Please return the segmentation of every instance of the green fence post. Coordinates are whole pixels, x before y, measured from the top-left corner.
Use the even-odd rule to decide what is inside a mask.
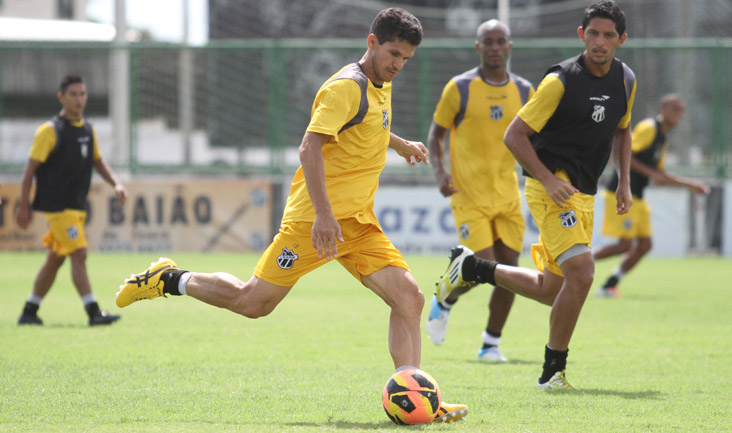
[[[730,99],[730,89],[728,64],[729,64],[727,56],[729,50],[722,46],[713,49],[713,87],[714,91],[712,97],[712,128],[715,132],[713,136],[712,151],[712,161],[715,167],[715,177],[721,179],[726,177],[727,167],[727,149],[730,139],[729,119],[731,114],[729,106],[732,102]]]
[[[432,117],[431,89],[432,85],[431,78],[432,56],[432,48],[425,48],[419,57],[417,76],[417,115],[418,135],[426,145],[427,139]]]
[[[269,68],[270,70],[268,84],[267,118],[268,126],[268,145],[270,153],[270,167],[271,173],[278,174],[282,173],[285,165],[284,156],[284,142],[286,134],[286,89],[285,50],[279,41],[275,41],[269,52],[270,61]]]

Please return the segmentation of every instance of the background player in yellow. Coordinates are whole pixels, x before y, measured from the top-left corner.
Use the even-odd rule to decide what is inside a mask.
[[[624,13],[612,0],[595,2],[587,8],[577,33],[585,46],[585,52],[550,67],[535,94],[512,121],[504,137],[505,142],[527,174],[525,193],[527,203],[540,232],[539,244],[532,251],[539,270],[501,265],[494,261],[479,259],[461,247],[449,264],[446,274],[438,284],[438,300],[444,300],[451,290],[467,281],[488,282],[551,306],[549,337],[544,350],[544,366],[537,386],[552,389],[573,389],[565,375],[568,347],[583,305],[593,280],[594,263],[590,249],[592,235],[594,198],[599,178],[607,163],[612,149],[619,176],[619,185],[616,192],[618,213],[626,213],[632,202],[629,178],[631,145],[630,118],[635,92],[635,75],[629,67],[614,57],[615,50],[626,41]]]
[[[391,8],[380,11],[374,20],[367,41],[367,51],[358,62],[345,66],[322,85],[315,98],[310,121],[299,149],[301,164],[294,176],[279,232],[260,259],[251,278],[245,282],[228,273],[199,273],[180,270],[171,259],[161,258],[142,274],[134,275],[121,286],[117,296],[117,305],[123,307],[142,299],[151,299],[165,294],[178,295],[186,294],[206,303],[252,318],[268,315],[281,302],[300,277],[334,258],[365,286],[381,297],[391,310],[389,325],[389,350],[396,370],[419,366],[421,361],[420,319],[424,303],[424,297],[400,253],[384,234],[373,211],[374,199],[380,173],[385,166],[387,147],[393,148],[412,165],[418,162],[428,163],[428,151],[422,143],[408,141],[391,133],[391,82],[413,55],[422,38],[422,28],[417,18],[403,9]],[[454,421],[467,415],[467,406],[443,403],[435,420]]]
[[[523,243],[524,227],[516,169],[516,161],[503,142],[505,130],[518,111],[535,92],[531,84],[525,79],[508,71],[507,66],[512,47],[509,28],[499,20],[489,20],[478,26],[475,46],[480,58],[480,65],[452,78],[445,86],[435,111],[428,139],[431,160],[440,192],[451,200],[457,233],[462,245],[474,251],[476,256],[516,267]],[[498,286],[493,291],[489,305],[489,315],[486,327],[481,336],[483,343],[477,354],[480,360],[505,362],[506,358],[498,348],[502,331],[510,311],[515,294]],[[433,294],[427,326],[428,334],[433,344],[440,345],[444,342],[450,312],[460,295],[471,289],[476,284],[468,284],[455,290],[441,303]],[[450,172],[446,171],[444,165],[445,136],[450,130]]]
[[[597,296],[616,298],[620,296],[617,286],[622,277],[635,267],[638,263],[652,248],[650,207],[644,198],[644,190],[651,180],[656,184],[685,187],[698,194],[705,194],[709,192],[708,186],[694,180],[672,175],[664,171],[664,158],[667,148],[667,134],[681,122],[684,112],[684,102],[678,94],[667,94],[660,99],[657,115],[653,118],[647,118],[637,124],[632,133],[632,147],[630,185],[633,198],[633,206],[627,214],[619,215],[614,211],[616,205],[615,196],[610,192],[616,189],[618,182],[617,174],[613,175],[603,192],[605,199],[605,212],[602,232],[605,236],[617,238],[617,242],[601,246],[593,250],[593,255],[596,260],[622,254],[621,262],[597,292]]]
[[[31,213],[30,192],[35,176],[36,186],[32,209],[44,213],[50,227],[43,241],[48,250],[45,262],[37,274],[32,291],[18,320],[19,325],[31,324],[42,325],[42,321],[37,314],[41,302],[52,286],[58,270],[69,255],[71,260],[71,276],[89,317],[89,325],[108,325],[121,318],[101,310],[93,294],[86,267],[87,250],[84,231],[86,198],[89,190],[93,167],[114,189],[117,197],[122,203],[126,200],[127,192],[107,163],[102,158],[93,126],[83,116],[88,96],[82,76],[68,75],[62,81],[57,95],[62,108],[58,115],[39,127],[36,133],[22,179],[20,201],[16,217],[17,222],[22,229],[30,224]]]

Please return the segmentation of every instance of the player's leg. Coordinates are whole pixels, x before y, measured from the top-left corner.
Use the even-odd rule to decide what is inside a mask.
[[[596,248],[593,248],[593,256],[595,260],[599,260],[617,255],[623,254],[631,250],[633,246],[633,239],[627,238],[619,238],[616,242],[600,246]]]
[[[515,294],[509,290],[503,288],[499,286],[495,286],[492,293],[489,304],[489,313],[486,327],[482,334],[483,344],[478,353],[478,359],[489,361],[507,362],[507,360],[498,347],[500,343],[502,332],[514,301]],[[512,266],[518,266],[518,262],[519,252],[512,249],[505,245],[501,239],[497,240],[492,249],[494,254],[489,255],[481,255],[480,252],[476,253],[476,257],[489,260],[495,260],[500,263]]]
[[[64,262],[66,257],[56,254],[52,248],[48,248],[46,257],[34,280],[32,291],[25,304],[22,312],[18,320],[18,325],[24,325],[28,324],[41,325],[43,324],[42,320],[37,315],[41,302],[52,286],[55,280],[58,270]]]
[[[119,315],[110,314],[106,311],[101,310],[94,295],[93,295],[86,265],[87,253],[87,248],[80,248],[70,253],[71,271],[72,281],[84,305],[84,308],[89,318],[89,326],[104,325],[108,325],[120,319]]]
[[[289,292],[292,286],[281,286],[270,283],[257,277],[253,276],[245,283],[232,274],[221,272],[214,273],[192,273],[185,289],[188,295],[208,304],[226,309],[249,318],[258,318],[270,314]]]
[[[377,271],[361,277],[361,282],[379,296],[391,308],[389,323],[389,348],[395,367],[410,366],[419,367],[421,359],[421,347],[420,320],[425,298],[409,270],[396,266],[387,266]]]
[[[568,352],[568,346],[572,336],[585,300],[592,284],[594,273],[594,262],[588,247],[578,244],[577,247],[587,248],[586,252],[569,258],[559,264],[564,275],[562,286],[552,307],[550,318],[550,326],[549,341],[545,349],[545,360],[542,374],[538,381],[538,385],[545,388],[574,389],[567,380],[564,374]]]

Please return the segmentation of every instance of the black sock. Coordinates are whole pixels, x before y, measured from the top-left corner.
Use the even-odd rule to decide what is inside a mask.
[[[603,285],[602,287],[605,288],[615,287],[618,283],[620,279],[615,275],[611,275]]]
[[[543,373],[539,380],[539,383],[545,383],[557,372],[565,370],[567,357],[568,353],[568,349],[564,351],[557,351],[552,349],[547,345],[545,348],[545,361],[543,367]]]
[[[464,280],[476,282],[480,284],[487,283],[495,285],[495,270],[498,262],[476,258],[473,254],[465,258],[463,262],[462,275]]]
[[[84,307],[87,313],[90,318],[95,316],[101,313],[99,306],[97,302],[91,302],[89,303],[84,305]]]
[[[39,304],[35,304],[30,302],[26,302],[22,314],[28,316],[37,316],[37,313],[39,308]]]
[[[180,296],[181,294],[178,287],[180,278],[184,273],[188,272],[188,271],[176,269],[171,270],[167,270],[162,273],[161,279],[164,283],[163,293],[175,296]]]

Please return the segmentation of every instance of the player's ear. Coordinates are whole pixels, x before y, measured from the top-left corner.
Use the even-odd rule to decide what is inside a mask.
[[[369,49],[375,49],[378,44],[379,46],[379,42],[378,39],[375,34],[372,33],[368,35],[367,41],[367,45]]]
[[[578,26],[577,31],[577,33],[580,39],[584,41],[584,28],[583,30],[582,26]]]
[[[622,45],[627,39],[627,33],[623,33],[619,38],[619,41],[618,46]]]

